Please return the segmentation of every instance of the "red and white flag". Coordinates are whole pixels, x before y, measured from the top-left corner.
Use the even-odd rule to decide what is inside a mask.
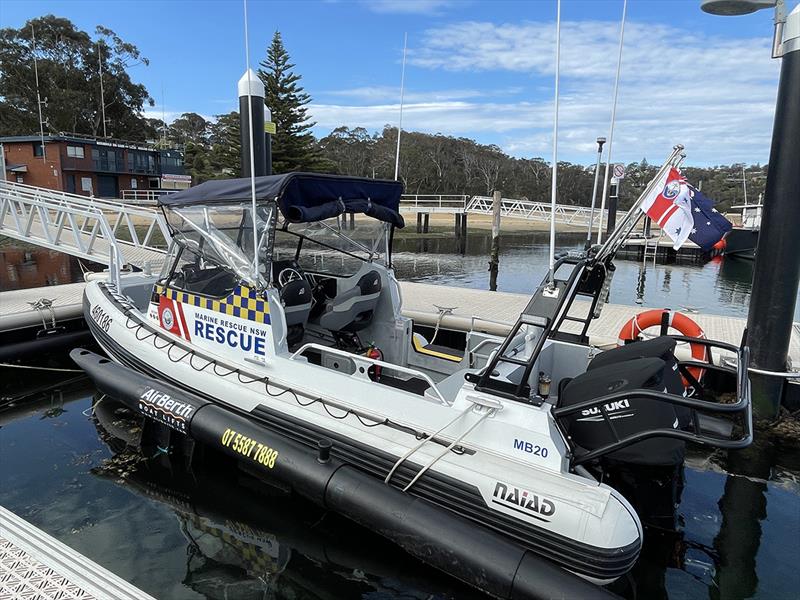
[[[676,251],[687,240],[692,231],[694,225],[688,183],[678,170],[674,167],[662,176],[648,196],[644,198],[640,207],[673,241]]]

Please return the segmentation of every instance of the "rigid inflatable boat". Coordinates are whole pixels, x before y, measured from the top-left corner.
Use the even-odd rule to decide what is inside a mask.
[[[401,312],[401,293],[391,265],[391,236],[404,224],[398,208],[403,186],[398,182],[314,174],[294,173],[254,178],[256,202],[251,202],[251,179],[212,181],[160,198],[173,235],[168,257],[159,275],[113,273],[109,281],[90,281],[85,290],[85,313],[94,337],[113,361],[147,377],[135,390],[136,408],[154,421],[191,436],[192,419],[214,406],[269,433],[271,444],[229,425],[204,439],[268,474],[292,459],[281,448],[282,440],[325,461],[329,455],[357,473],[483,531],[489,531],[585,579],[602,583],[614,580],[632,568],[642,545],[642,526],[635,510],[622,494],[602,482],[602,470],[610,463],[667,464],[680,463],[687,440],[729,449],[747,446],[752,439],[746,347],[666,335],[603,352],[589,345],[587,330],[607,299],[615,253],[640,216],[636,205],[604,245],[558,259],[553,277],[543,281],[507,337],[471,330],[461,357],[429,345]],[[708,350],[705,361],[676,359],[675,344],[698,343]],[[480,553],[481,536],[476,533],[474,552]]]

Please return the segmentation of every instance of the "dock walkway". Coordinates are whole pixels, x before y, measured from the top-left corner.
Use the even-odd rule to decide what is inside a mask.
[[[32,599],[41,600],[153,600],[153,598],[94,562],[45,533],[0,505],[0,600]]]
[[[455,307],[451,314],[444,316],[441,321],[442,327],[461,330],[469,328],[474,319],[476,328],[503,336],[508,332],[530,299],[530,295],[461,288],[411,282],[400,282],[403,299],[403,313],[420,324],[435,325],[439,314],[437,306],[451,308]],[[607,304],[598,319],[593,320],[588,331],[590,344],[603,348],[617,344],[617,336],[623,326],[631,317],[645,309],[638,306]],[[708,338],[739,346],[746,324],[746,319],[708,314],[689,314],[690,318],[697,322]],[[800,322],[793,325],[789,354],[794,365],[800,365]],[[587,311],[588,302],[575,301],[576,313],[580,310]]]
[[[474,322],[475,328],[499,335],[506,335],[529,300],[529,295],[402,281],[400,285],[403,301],[403,314],[418,323],[434,326],[439,316],[438,307],[453,308],[452,312],[442,318],[441,325],[446,328],[469,331]],[[0,293],[0,332],[13,328],[12,324],[24,321],[31,325],[41,321],[41,314],[47,315],[49,311],[38,311],[30,306],[40,298],[54,299],[53,306],[59,319],[80,317],[84,282],[50,287],[4,292]],[[622,327],[631,317],[645,308],[638,306],[606,304],[599,319],[593,320],[588,331],[590,344],[603,348],[617,344],[617,336]],[[746,323],[746,319],[710,314],[688,314],[705,332],[708,338],[739,346]],[[794,365],[800,365],[800,323],[794,323],[792,330],[789,355]],[[576,310],[587,310],[586,302],[576,301]]]

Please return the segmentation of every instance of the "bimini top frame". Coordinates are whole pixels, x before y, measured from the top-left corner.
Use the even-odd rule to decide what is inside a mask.
[[[403,189],[402,182],[324,174],[293,172],[288,174],[254,177],[256,201],[275,201],[284,217],[290,222],[296,223],[320,221],[346,213],[361,213],[400,228],[404,227],[404,221],[399,212],[399,204]],[[158,201],[161,206],[170,209],[189,206],[247,202],[251,200],[252,189],[250,177],[237,179],[213,180],[174,194],[163,195]]]
[[[383,224],[388,245],[393,227],[404,227],[404,221],[398,210],[403,187],[400,182],[308,173],[290,173],[282,175],[209,181],[181,192],[164,196],[160,199],[174,240],[214,263],[231,270],[243,281],[259,289],[269,286],[271,256],[279,213],[283,216],[284,232],[291,223],[335,231],[323,221],[347,213],[361,213]],[[368,254],[370,260],[378,249],[364,247],[341,231],[336,231],[337,235]],[[299,232],[290,232],[326,247],[325,243]],[[251,203],[253,187],[255,187],[255,203]]]

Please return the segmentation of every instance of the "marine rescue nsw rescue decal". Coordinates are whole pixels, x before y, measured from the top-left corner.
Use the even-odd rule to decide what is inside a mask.
[[[237,357],[243,355],[263,359],[271,342],[269,327],[270,322],[269,303],[254,290],[240,285],[228,296],[222,299],[215,299],[179,291],[157,285],[155,291],[158,296],[158,304],[152,303],[149,317],[163,329],[212,352]]]

